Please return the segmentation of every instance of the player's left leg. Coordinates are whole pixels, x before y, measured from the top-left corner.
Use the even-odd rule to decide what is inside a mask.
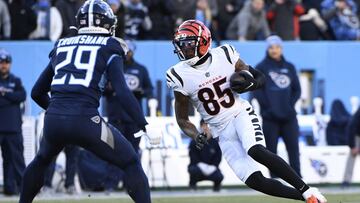
[[[242,112],[234,118],[220,134],[219,141],[219,145],[223,154],[224,159],[225,158],[229,165],[238,177],[251,188],[270,195],[298,200],[302,199],[301,193],[295,189],[284,185],[279,182],[272,179],[268,179],[263,176],[260,171],[260,164],[251,158],[247,153],[246,148],[244,148],[243,140],[241,140],[242,136],[238,136],[239,132],[243,133],[250,131],[253,132],[253,136],[250,138],[252,143],[263,146],[265,143],[263,136],[259,134],[255,137],[252,122],[247,119],[248,115],[242,115],[248,112]],[[244,142],[250,142],[249,140]],[[241,129],[245,130],[242,132]]]
[[[44,137],[41,142],[40,149],[33,161],[29,164],[24,173],[20,198],[19,203],[31,203],[36,195],[40,190],[44,183],[44,179],[45,173],[48,167],[51,162],[57,155],[61,151],[63,147],[62,145],[55,145],[50,142]]]
[[[306,199],[309,197],[309,187],[297,174],[284,160],[275,154],[271,152],[265,148],[265,142],[263,133],[260,125],[259,120],[253,109],[250,103],[246,108],[246,112],[242,112],[238,117],[234,119],[234,123],[236,130],[237,134],[242,142],[242,146],[251,158],[267,167],[273,173],[287,182],[291,185]],[[312,193],[317,196],[317,198],[323,202],[326,202],[326,200],[320,193],[315,191],[312,188]],[[280,192],[281,188],[276,188],[280,190],[275,192]]]

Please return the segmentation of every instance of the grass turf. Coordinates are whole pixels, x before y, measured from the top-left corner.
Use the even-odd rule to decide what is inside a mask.
[[[296,203],[301,201],[296,201],[278,198],[271,197],[269,196],[262,195],[258,196],[228,196],[222,197],[218,196],[214,197],[183,197],[161,198],[153,198],[153,203],[238,203],[242,202],[247,203]],[[98,199],[89,197],[89,199],[73,200],[45,200],[35,201],[35,203],[65,203],[63,202],[72,203],[132,203],[132,201],[128,199]],[[326,195],[327,199],[328,199],[328,203],[360,203],[360,194],[338,194],[336,195]],[[0,203],[14,203],[17,201],[1,201],[0,199]]]

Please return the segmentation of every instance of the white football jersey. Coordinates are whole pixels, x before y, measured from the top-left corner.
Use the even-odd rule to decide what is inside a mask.
[[[209,57],[205,63],[195,68],[190,66],[184,62],[180,62],[168,70],[166,74],[166,78],[168,87],[189,97],[192,103],[206,123],[220,130],[224,128],[230,120],[240,112],[241,108],[241,103],[245,101],[238,96],[237,93],[233,93],[230,87],[229,79],[235,70],[235,65],[239,58],[239,55],[235,49],[235,48],[230,45],[224,45],[210,50],[211,57]]]

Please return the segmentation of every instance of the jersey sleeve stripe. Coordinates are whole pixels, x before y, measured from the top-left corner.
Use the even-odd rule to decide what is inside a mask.
[[[175,82],[167,72],[166,75],[167,80],[171,80],[174,84]]]
[[[221,47],[224,51],[227,59],[230,64],[232,64],[230,57],[229,52],[226,46],[221,46]]]
[[[229,46],[231,49],[233,53],[235,53],[234,50],[233,46],[229,45]]]
[[[171,72],[177,79],[178,81],[179,79],[180,84],[181,82],[182,88],[184,85],[182,78],[178,75],[174,69],[173,67],[171,70]]]

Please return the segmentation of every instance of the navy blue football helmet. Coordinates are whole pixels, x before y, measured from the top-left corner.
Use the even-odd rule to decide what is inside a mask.
[[[76,16],[76,19],[78,31],[79,34],[105,34],[114,35],[115,30],[117,21],[117,17],[114,14],[110,6],[105,2],[101,0],[87,0],[80,8]]]

